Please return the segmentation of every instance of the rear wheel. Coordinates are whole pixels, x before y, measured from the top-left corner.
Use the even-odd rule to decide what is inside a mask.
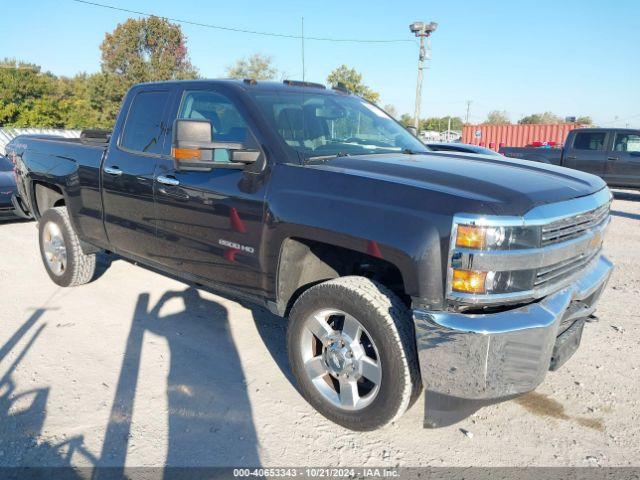
[[[96,264],[96,254],[87,255],[82,251],[80,242],[70,222],[66,207],[56,207],[46,211],[39,220],[39,240],[41,255],[47,273],[56,284],[65,287],[82,285],[89,282],[94,276]]]
[[[382,286],[366,278],[353,276],[335,279],[312,287],[301,295],[291,310],[288,334],[288,347],[290,363],[302,394],[318,411],[331,420],[353,430],[373,430],[391,422],[400,417],[420,392],[421,386],[418,372],[412,320],[407,309],[397,296]]]

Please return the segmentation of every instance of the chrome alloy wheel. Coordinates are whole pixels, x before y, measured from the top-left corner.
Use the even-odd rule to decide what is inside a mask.
[[[59,276],[63,275],[66,270],[67,264],[67,251],[62,233],[58,225],[52,222],[47,222],[43,230],[43,237],[42,241],[45,258],[49,268],[55,275]]]
[[[352,316],[336,309],[323,309],[312,314],[305,321],[303,333],[300,338],[302,358],[306,374],[320,394],[333,405],[344,410],[355,411],[363,409],[372,403],[379,391],[382,378],[382,371],[378,351],[371,337],[360,322]]]

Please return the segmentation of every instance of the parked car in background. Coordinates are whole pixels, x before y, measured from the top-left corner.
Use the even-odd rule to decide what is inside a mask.
[[[601,178],[551,165],[478,155],[433,153],[384,112],[362,98],[307,82],[214,81],[202,80],[134,85],[125,98],[112,135],[94,132],[77,140],[21,136],[7,146],[16,163],[21,204],[38,219],[42,263],[53,282],[67,288],[92,281],[98,252],[104,250],[270,309],[275,314],[288,317],[287,345],[290,365],[303,396],[328,419],[353,430],[372,430],[396,420],[425,390],[425,426],[437,427],[456,423],[484,405],[534,390],[549,371],[559,368],[578,349],[586,319],[593,313],[613,265],[602,254],[603,235],[609,222],[610,193]]]
[[[448,153],[446,152],[461,153],[480,154],[503,158],[503,155],[491,149],[480,146],[462,143],[432,143],[428,142],[424,144],[431,150],[434,151]]]
[[[12,197],[16,190],[16,185],[13,164],[7,157],[0,155],[0,220],[3,220],[15,218],[15,214],[14,207],[12,203]]]
[[[509,147],[502,147],[499,152],[508,157],[530,160],[562,166],[601,176],[610,187],[640,188],[640,130],[608,128],[586,128],[573,130],[569,132],[563,148]]]

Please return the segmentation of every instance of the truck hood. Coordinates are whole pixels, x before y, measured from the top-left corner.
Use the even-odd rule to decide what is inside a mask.
[[[591,194],[605,187],[605,182],[597,176],[566,168],[535,162],[479,155],[443,155],[436,152],[422,155],[389,154],[340,157],[313,164],[314,168],[339,170],[343,173],[356,175],[423,188],[473,200],[490,206],[495,214],[521,215],[537,205],[558,202]]]

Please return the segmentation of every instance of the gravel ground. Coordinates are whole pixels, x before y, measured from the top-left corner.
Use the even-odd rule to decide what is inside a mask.
[[[551,373],[537,391],[520,399],[485,408],[457,425],[436,430],[422,429],[423,404],[421,400],[395,424],[373,433],[353,433],[327,421],[304,401],[293,386],[286,360],[284,323],[267,312],[190,288],[186,284],[119,260],[103,259],[112,265],[92,284],[72,289],[60,289],[49,280],[41,264],[33,222],[0,224],[0,466],[27,465],[112,465],[143,466],[179,465],[430,466],[640,466],[640,311],[640,192],[617,192],[605,250],[617,267],[597,311],[599,321],[587,325],[580,350],[559,372]]]

